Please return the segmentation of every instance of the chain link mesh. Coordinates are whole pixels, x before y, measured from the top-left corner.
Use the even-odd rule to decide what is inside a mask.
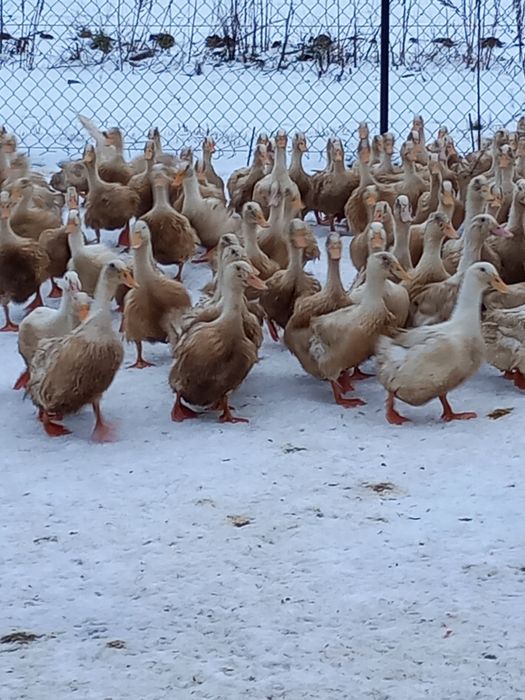
[[[172,0],[89,0],[79,5],[61,0],[0,0],[0,51],[3,106],[1,119],[27,149],[77,153],[86,138],[75,117],[80,111],[101,124],[122,126],[130,153],[142,147],[149,126],[158,126],[169,149],[198,143],[204,133],[212,133],[224,154],[248,151],[256,133],[281,127],[306,131],[315,151],[322,153],[327,135],[335,133],[354,144],[355,123],[366,119],[377,129],[379,120],[380,3],[376,0]],[[476,143],[479,133],[514,122],[524,109],[524,53],[522,35],[523,3],[495,0],[442,0],[434,3],[411,0],[391,2],[390,59],[390,128],[396,133],[403,133],[414,112],[425,115],[430,133],[444,122],[453,132],[460,147],[467,148]]]

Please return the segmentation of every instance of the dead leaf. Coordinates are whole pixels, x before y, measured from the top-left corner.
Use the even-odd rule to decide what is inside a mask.
[[[381,482],[374,484],[366,484],[366,488],[370,489],[376,493],[382,493],[391,491],[395,490],[395,485],[390,482]]]
[[[58,540],[57,536],[41,536],[43,537],[38,537],[33,539],[33,543],[38,544],[42,543],[43,542],[58,542]]]
[[[36,640],[44,636],[29,632],[14,632],[9,634],[5,635],[0,638],[0,644],[9,644],[14,643],[23,644],[27,644]]]
[[[514,409],[513,407],[510,407],[506,408],[498,408],[487,414],[487,418],[488,417],[494,420],[498,419],[511,413]]]
[[[307,448],[303,447],[295,446],[289,443],[288,443],[282,446],[282,448],[283,452],[287,454],[290,453],[294,453],[307,450]]]
[[[230,522],[236,527],[240,528],[245,526],[251,523],[251,521],[249,517],[242,515],[228,515],[227,517]]]
[[[117,639],[115,640],[107,641],[106,646],[110,648],[121,649],[127,648],[126,647],[126,643],[122,640]]]

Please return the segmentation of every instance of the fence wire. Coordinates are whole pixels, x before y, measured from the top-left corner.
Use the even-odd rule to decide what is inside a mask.
[[[366,120],[377,129],[379,120],[380,4],[379,0],[89,0],[79,3],[62,0],[0,0],[0,79],[2,86],[2,120],[28,150],[78,152],[86,138],[75,117],[80,112],[102,124],[122,126],[130,153],[142,148],[148,128],[158,126],[169,149],[198,143],[204,133],[212,134],[225,153],[248,152],[255,132],[272,132],[278,127],[304,130],[321,153],[327,135],[335,133],[353,142],[356,121]],[[491,132],[495,126],[512,124],[525,111],[523,23],[525,3],[517,0],[392,0],[390,26],[390,129],[403,134],[414,113],[424,114],[430,133],[445,123],[465,150],[476,144],[479,134]]]

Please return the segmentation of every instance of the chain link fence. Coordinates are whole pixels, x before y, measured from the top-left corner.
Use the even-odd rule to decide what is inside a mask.
[[[198,144],[205,133],[213,134],[224,155],[249,152],[257,131],[273,132],[278,126],[306,131],[315,152],[323,153],[327,135],[336,133],[354,148],[356,123],[365,119],[377,130],[379,121],[380,0],[89,0],[79,3],[62,0],[0,0],[0,79],[2,86],[2,120],[30,152],[78,153],[86,138],[75,116],[80,112],[101,124],[122,126],[130,154],[142,148],[148,128],[158,126],[169,149]],[[430,134],[446,123],[462,149],[470,149],[481,133],[490,133],[495,126],[512,124],[525,110],[523,24],[525,1],[502,0],[392,0],[390,4],[390,130],[404,134],[414,113],[424,114]]]

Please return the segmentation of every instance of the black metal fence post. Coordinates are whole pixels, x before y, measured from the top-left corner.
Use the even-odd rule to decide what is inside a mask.
[[[380,133],[384,133],[388,132],[389,126],[389,82],[390,48],[389,44],[390,24],[390,0],[381,0],[381,30],[380,37],[381,41],[380,54]]]

